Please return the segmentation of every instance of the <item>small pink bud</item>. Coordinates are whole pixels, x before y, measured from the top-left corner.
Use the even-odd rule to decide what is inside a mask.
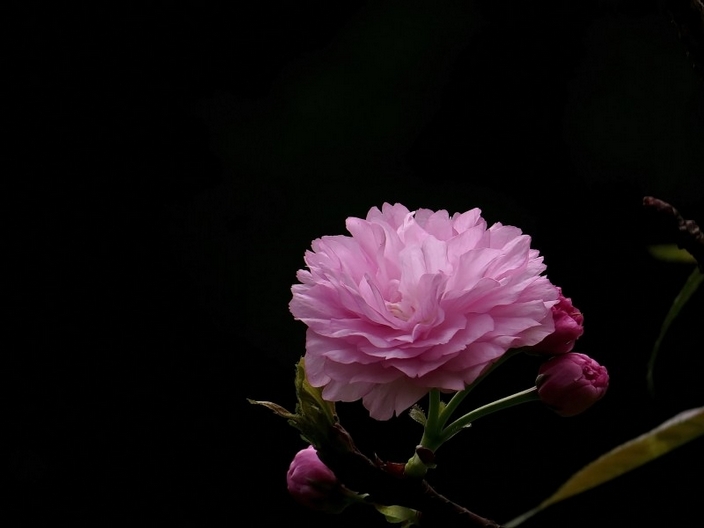
[[[558,414],[565,417],[574,416],[584,411],[597,401],[602,398],[608,388],[609,378],[606,368],[600,365],[590,357],[579,353],[567,353],[555,356],[543,364],[540,368],[536,383],[540,399]]]
[[[561,354],[569,352],[573,349],[575,342],[584,332],[583,326],[584,318],[581,312],[573,306],[571,299],[563,296],[561,288],[558,287],[559,297],[559,302],[551,308],[555,327],[555,331],[535,346],[531,347],[531,351],[550,354]]]
[[[345,494],[342,486],[332,471],[320,460],[314,447],[310,446],[295,455],[287,473],[287,486],[290,493],[297,502],[312,509],[330,512],[340,512],[347,504],[345,500]]]

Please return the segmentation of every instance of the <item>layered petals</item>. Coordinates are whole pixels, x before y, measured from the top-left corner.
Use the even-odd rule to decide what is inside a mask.
[[[299,284],[293,285],[290,309],[295,318],[308,325],[305,364],[310,383],[323,388],[323,397],[331,401],[353,401],[361,399],[373,418],[384,420],[409,408],[432,388],[450,391],[463,390],[511,348],[534,346],[555,332],[552,307],[559,301],[558,291],[542,273],[546,270],[538,251],[530,248],[530,238],[515,227],[496,224],[488,228],[478,209],[450,216],[446,211],[419,210],[411,212],[403,204],[387,205],[369,210],[366,219],[349,218],[346,223],[350,236],[328,236],[315,240],[305,256],[306,269],[298,271]]]

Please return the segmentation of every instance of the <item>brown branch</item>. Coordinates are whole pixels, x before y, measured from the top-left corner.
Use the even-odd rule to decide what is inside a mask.
[[[453,502],[433,489],[424,479],[403,477],[403,464],[385,463],[379,460],[374,462],[358,450],[348,432],[339,423],[334,425],[328,442],[318,448],[318,455],[346,487],[357,492],[369,494],[368,501],[385,505],[400,505],[420,511],[421,526],[429,528],[501,528],[496,522],[484,518]]]
[[[704,234],[694,220],[685,220],[679,212],[670,204],[659,199],[647,195],[643,200],[644,206],[651,208],[659,213],[671,224],[671,228],[676,235],[676,242],[679,247],[688,251],[694,258],[697,262],[700,270],[704,273]]]
[[[279,416],[287,419],[290,425],[298,429],[303,437],[314,446],[322,462],[329,467],[344,486],[352,491],[368,495],[367,500],[375,504],[386,506],[403,506],[417,511],[421,525],[426,528],[502,528],[496,523],[475,514],[462,506],[451,501],[436,491],[424,479],[408,477],[404,473],[405,464],[384,462],[380,460],[372,461],[357,448],[351,436],[340,424],[334,408],[334,404],[323,399],[321,389],[311,386],[306,377],[304,362],[302,358],[297,365],[295,385],[298,403],[295,414],[272,402],[249,400],[253,404],[265,406]],[[418,451],[425,456],[429,454]]]

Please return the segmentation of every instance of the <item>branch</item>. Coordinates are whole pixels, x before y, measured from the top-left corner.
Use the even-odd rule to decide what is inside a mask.
[[[677,242],[678,247],[686,250],[694,257],[698,264],[700,270],[704,273],[704,234],[694,220],[685,220],[679,212],[670,204],[659,199],[647,195],[643,200],[644,206],[649,207],[667,217],[672,226],[672,231],[676,230]]]
[[[404,463],[385,463],[378,459],[375,463],[358,450],[348,432],[338,423],[333,426],[329,441],[319,447],[318,454],[321,459],[347,488],[362,493],[367,493],[371,502],[387,505],[398,505],[408,507],[421,512],[421,526],[429,528],[501,528],[496,522],[484,518],[453,502],[436,491],[423,479],[407,477],[403,475]]]
[[[501,528],[498,524],[482,517],[451,501],[437,492],[423,479],[408,476],[404,473],[405,463],[386,463],[378,459],[373,462],[357,448],[350,434],[340,425],[333,403],[323,400],[321,389],[311,386],[305,374],[304,359],[297,364],[295,385],[298,402],[294,414],[272,402],[249,400],[253,404],[265,406],[301,432],[302,437],[314,446],[321,461],[330,468],[342,484],[351,491],[368,495],[367,500],[372,503],[385,506],[403,506],[419,512],[420,522],[424,528]]]

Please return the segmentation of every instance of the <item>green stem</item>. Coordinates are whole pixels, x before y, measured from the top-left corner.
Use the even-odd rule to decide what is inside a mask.
[[[443,410],[440,414],[439,419],[439,426],[444,428],[444,426],[451,415],[456,409],[459,405],[474,387],[474,384],[461,391],[455,393]]]
[[[434,452],[441,443],[439,440],[442,432],[442,428],[439,424],[439,419],[441,403],[440,391],[437,389],[431,389],[429,393],[429,404],[427,417],[422,437],[419,445]],[[421,460],[417,451],[408,461],[403,472],[408,476],[417,477],[423,477],[427,472],[429,466]]]
[[[431,389],[429,393],[429,404],[427,417],[420,445],[434,453],[441,445],[459,431],[464,425],[456,426],[460,421],[471,415],[472,419],[476,419],[473,413],[490,406],[483,407],[464,416],[446,428],[445,425],[453,413],[464,399],[477,385],[500,365],[514,355],[523,350],[519,348],[509,350],[494,363],[471,384],[465,389],[454,394],[446,406],[441,410],[441,398],[439,389]],[[407,461],[404,472],[407,476],[418,477],[423,477],[429,468],[435,466],[423,462],[417,452]]]
[[[539,396],[537,391],[537,387],[532,387],[528,389],[498,400],[478,408],[464,415],[456,420],[444,429],[441,435],[441,444],[448,440],[462,429],[467,426],[472,422],[482,417],[507,408],[523,403],[539,400]]]
[[[420,458],[417,452],[409,459],[404,468],[404,475],[409,477],[416,478],[420,478],[424,477],[430,467],[424,463]]]
[[[440,407],[441,401],[439,389],[431,389],[429,393],[429,404],[428,413],[424,430],[424,435],[429,432],[433,434],[440,432],[438,422],[440,414]],[[421,441],[421,445],[425,445],[422,441]]]
[[[440,428],[444,427],[450,417],[467,395],[485,378],[492,372],[507,360],[523,350],[519,348],[509,350],[493,364],[471,384],[465,389],[454,394],[454,395],[442,411],[439,417],[438,424]]]

